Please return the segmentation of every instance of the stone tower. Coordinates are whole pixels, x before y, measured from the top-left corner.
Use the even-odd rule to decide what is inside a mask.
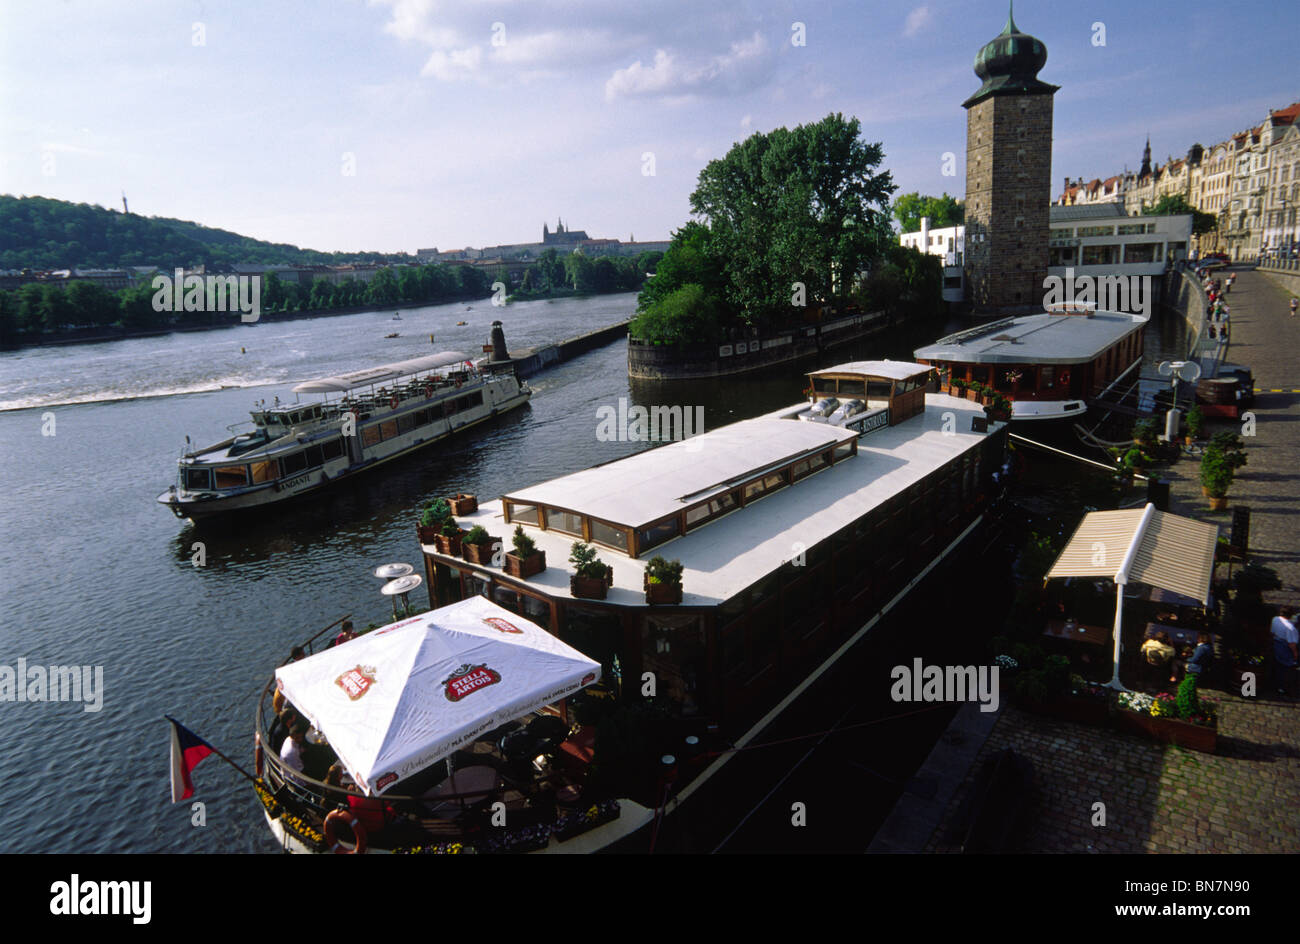
[[[1151,152],[1149,138],[1148,136],[1144,150],[1141,165],[1138,174],[1139,178],[1150,176],[1151,172]]]
[[[976,312],[1042,305],[1048,266],[1050,231],[1049,219],[1053,97],[1058,87],[1038,80],[1037,75],[1047,60],[1047,50],[1040,40],[1019,31],[1011,14],[1003,31],[979,51],[973,69],[983,84],[963,105],[968,111],[965,253],[968,299]]]

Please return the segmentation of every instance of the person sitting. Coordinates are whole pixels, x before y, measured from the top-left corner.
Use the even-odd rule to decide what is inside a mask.
[[[1172,664],[1175,653],[1174,647],[1170,644],[1168,634],[1163,631],[1158,631],[1143,643],[1141,651],[1148,665],[1155,667],[1162,668],[1167,665],[1171,667],[1169,682],[1176,681]]]
[[[305,736],[308,729],[303,722],[298,721],[291,731],[289,737],[283,744],[280,750],[279,755],[285,767],[301,773],[304,769],[304,762]]]
[[[268,742],[272,750],[278,754],[293,728],[298,722],[298,716],[292,706],[286,703],[270,726],[268,733]]]
[[[333,641],[333,645],[337,646],[350,640],[356,638],[357,634],[354,629],[353,624],[350,620],[345,620],[342,625],[341,631]]]

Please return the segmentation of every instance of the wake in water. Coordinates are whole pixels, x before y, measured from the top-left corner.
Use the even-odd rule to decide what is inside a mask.
[[[0,412],[95,403],[104,403],[211,392],[228,389],[254,388],[285,383],[285,377],[265,378],[249,378],[230,376],[178,386],[163,386],[125,391],[113,389],[70,394],[65,391],[50,392],[11,400],[0,400]]]

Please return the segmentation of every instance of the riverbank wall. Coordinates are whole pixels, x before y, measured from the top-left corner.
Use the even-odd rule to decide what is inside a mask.
[[[724,342],[655,344],[628,337],[628,372],[631,379],[658,381],[701,379],[749,373],[814,357],[823,351],[859,340],[892,328],[895,322],[883,311],[855,314],[811,324],[768,332],[752,329],[737,331]]]
[[[626,336],[630,321],[623,321],[618,323],[539,348],[520,350],[511,359],[518,377],[525,378],[536,374],[549,367],[571,359],[596,348],[604,346]]]

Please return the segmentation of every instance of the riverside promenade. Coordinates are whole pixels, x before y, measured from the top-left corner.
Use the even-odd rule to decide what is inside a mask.
[[[1300,853],[1300,703],[1273,694],[1269,661],[1261,670],[1259,696],[1247,698],[1234,692],[1206,691],[1202,697],[1217,703],[1220,719],[1217,753],[1207,754],[1155,743],[1126,734],[1029,713],[1005,702],[991,725],[966,705],[902,796],[869,852],[959,852],[954,827],[980,767],[1000,750],[1013,749],[1034,765],[1034,787],[1026,808],[1022,834],[1009,851],[1100,853]],[[1237,268],[1237,280],[1227,299],[1231,312],[1229,360],[1252,368],[1256,387],[1254,436],[1244,436],[1248,458],[1229,492],[1229,504],[1251,507],[1250,557],[1277,572],[1283,589],[1266,595],[1266,602],[1300,604],[1300,368],[1300,319],[1288,316],[1289,293],[1261,273]],[[1161,476],[1171,480],[1171,512],[1217,523],[1227,535],[1232,510],[1212,514],[1200,493],[1197,460],[1186,456]],[[1207,433],[1240,426],[1240,422],[1207,421]],[[1098,803],[1103,804],[1106,825],[1097,824]]]

